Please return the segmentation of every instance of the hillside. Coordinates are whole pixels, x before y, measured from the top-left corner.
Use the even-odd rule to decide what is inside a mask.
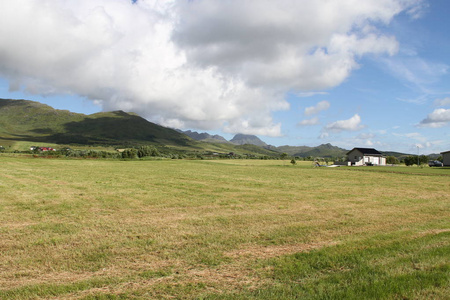
[[[310,150],[305,152],[297,153],[296,156],[307,157],[311,156],[312,157],[330,157],[328,158],[337,157],[345,157],[348,150],[343,149],[336,146],[334,146],[328,143],[329,144],[323,144],[316,147]]]
[[[87,145],[94,144],[121,145],[129,143],[150,143],[162,145],[191,146],[194,141],[185,135],[171,129],[154,124],[135,114],[121,111],[104,112],[88,115],[74,113],[64,110],[57,110],[47,105],[32,101],[24,100],[18,100],[0,99],[0,138],[8,140],[43,142],[62,144],[83,144]]]
[[[256,136],[253,135],[237,134],[229,141],[232,143],[238,145],[246,145],[244,144],[254,145],[258,146],[263,147],[267,146],[267,144],[261,140]]]
[[[332,145],[328,143],[329,144],[323,144],[315,147],[303,146],[289,146],[287,145],[278,147],[270,146],[266,147],[266,148],[283,153],[286,153],[291,156],[300,157],[324,157],[335,158],[344,157],[348,151],[348,150],[337,147]]]

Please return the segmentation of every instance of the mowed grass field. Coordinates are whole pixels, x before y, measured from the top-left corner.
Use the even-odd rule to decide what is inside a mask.
[[[0,299],[450,299],[450,169],[390,168],[312,168],[310,162],[293,165],[286,161],[232,160],[166,160],[154,161],[72,160],[0,156]]]

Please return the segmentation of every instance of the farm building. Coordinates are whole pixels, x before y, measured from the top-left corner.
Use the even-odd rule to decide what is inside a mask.
[[[31,151],[35,151],[36,150],[44,152],[47,151],[56,151],[56,149],[49,147],[45,147],[31,146],[30,149]]]
[[[355,148],[353,149],[347,153],[348,160],[351,164],[352,165],[358,166],[365,165],[386,165],[386,158],[378,151],[372,148]]]
[[[450,151],[446,151],[441,153],[443,158],[442,161],[444,166],[450,166]]]

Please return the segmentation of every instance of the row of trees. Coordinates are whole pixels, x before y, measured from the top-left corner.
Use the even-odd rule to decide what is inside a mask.
[[[146,145],[146,146],[129,147],[121,151],[112,152],[110,151],[94,150],[90,149],[86,150],[75,150],[68,148],[62,149],[55,151],[41,151],[39,147],[34,147],[34,150],[21,152],[24,153],[30,153],[41,156],[58,156],[88,158],[101,158],[124,159],[141,159],[147,157],[160,157],[178,159],[188,158],[193,159],[224,158],[245,159],[291,159],[291,163],[295,164],[295,162],[300,160],[307,161],[318,161],[322,164],[329,164],[330,162],[346,160],[345,158],[319,157],[308,156],[308,157],[291,156],[286,153],[281,153],[278,157],[274,156],[247,154],[240,155],[232,152],[224,154],[197,151],[192,153],[183,152],[175,153],[170,149],[159,149],[153,146]],[[429,159],[425,154],[418,157],[414,155],[410,155],[399,160],[396,156],[386,156],[386,164],[398,164],[403,163],[408,166],[416,164],[427,164]],[[0,146],[0,152],[6,152],[5,148]],[[442,160],[441,156],[438,160]],[[15,152],[20,152],[16,150]]]
[[[151,157],[149,156],[157,157],[161,156],[161,154],[155,147],[151,146],[142,146],[135,148],[131,148],[125,149],[122,153],[121,151],[122,158],[132,159],[136,158]]]
[[[152,156],[154,157],[161,156],[173,158],[174,155],[170,154],[164,154],[160,153],[156,147],[150,146],[138,146],[140,147],[128,148],[122,151],[117,150],[115,151],[108,151],[89,149],[82,150],[78,150],[67,148],[60,149],[53,151],[42,151],[40,147],[33,147],[33,149],[28,151],[19,151],[15,150],[14,153],[27,153],[35,155],[33,156],[56,157],[86,158],[101,158],[124,159],[131,159],[147,157]]]
[[[401,160],[393,156],[387,156],[386,159],[386,163],[389,164],[396,164],[403,163],[407,166],[418,165],[427,164],[430,159],[428,156],[424,155],[416,156],[418,155],[410,155],[406,157],[405,157]],[[442,161],[442,156],[441,156],[437,158],[438,161]]]
[[[345,161],[346,159],[346,157],[319,157],[309,156],[305,157],[295,156],[291,156],[286,153],[281,153],[279,158],[284,160],[287,159],[293,159],[296,161],[320,161],[326,163],[326,164],[335,162],[336,161]]]
[[[410,166],[416,164],[416,165],[427,164],[429,159],[428,156],[423,155],[419,156],[415,156],[412,155],[405,157],[403,161],[404,162],[406,166]]]

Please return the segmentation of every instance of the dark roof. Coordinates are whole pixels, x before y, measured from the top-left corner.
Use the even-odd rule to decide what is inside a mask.
[[[352,150],[347,153],[348,154],[354,150],[358,150],[359,151],[365,155],[375,155],[380,156],[383,154],[373,148],[353,148]]]

